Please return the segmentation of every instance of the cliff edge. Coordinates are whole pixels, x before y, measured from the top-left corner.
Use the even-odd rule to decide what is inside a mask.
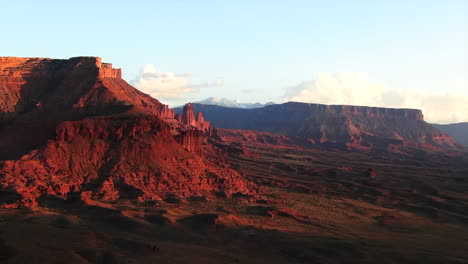
[[[137,90],[122,79],[120,69],[114,69],[111,64],[105,63],[99,57],[79,57],[62,60],[42,58],[27,58],[1,57],[0,62],[0,158],[0,190],[2,194],[0,207],[32,206],[37,204],[37,199],[45,195],[51,195],[66,199],[77,196],[84,200],[91,199],[113,200],[118,199],[159,200],[171,197],[210,196],[220,192],[228,196],[235,193],[251,193],[254,187],[229,167],[228,156],[207,141],[211,125],[200,118],[195,125],[177,121],[173,110],[148,95]]]

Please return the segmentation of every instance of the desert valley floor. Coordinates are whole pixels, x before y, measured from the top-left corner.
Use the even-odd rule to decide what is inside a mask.
[[[467,171],[468,155],[455,157],[439,156],[416,158],[385,155],[379,156],[356,152],[346,153],[335,151],[305,149],[295,146],[277,146],[281,138],[272,134],[244,131],[220,130],[221,144],[230,148],[232,165],[244,175],[259,186],[258,194],[253,196],[218,197],[206,199],[199,197],[182,201],[175,199],[148,204],[130,200],[107,202],[97,201],[85,204],[79,200],[43,197],[38,207],[18,209],[2,209],[0,216],[0,258],[3,263],[259,263],[263,262],[274,263],[467,263],[468,219]]]

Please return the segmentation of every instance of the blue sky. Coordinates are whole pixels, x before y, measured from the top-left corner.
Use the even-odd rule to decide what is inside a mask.
[[[373,104],[378,106],[423,108],[426,113],[438,96],[448,104],[435,104],[434,114],[429,114],[431,121],[444,122],[468,121],[468,82],[468,0],[345,1],[261,1],[182,1],[20,1],[2,2],[0,21],[3,30],[0,36],[0,56],[42,57],[65,58],[84,55],[99,56],[123,70],[125,79],[164,102],[173,105],[212,96],[248,101],[283,101],[292,100],[321,103]],[[363,101],[360,97],[367,94],[380,91]],[[392,100],[385,100],[390,94],[395,95]],[[453,108],[442,112],[447,107]]]

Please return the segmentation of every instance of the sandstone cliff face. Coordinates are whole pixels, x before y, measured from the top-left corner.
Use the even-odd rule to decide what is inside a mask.
[[[292,138],[304,145],[315,145],[350,149],[373,150],[396,150],[401,146],[408,145],[421,148],[460,149],[459,145],[450,137],[434,128],[424,121],[422,111],[413,109],[396,109],[356,106],[328,105],[297,103],[292,102],[283,104],[266,106],[262,108],[250,109],[229,108],[210,105],[193,104],[194,109],[203,113],[213,126],[223,128],[256,130],[284,135]]]
[[[65,120],[79,120],[86,117],[114,115],[139,115],[144,114],[155,115],[164,119],[172,119],[174,115],[173,111],[155,99],[135,89],[120,78],[120,70],[111,68],[111,64],[103,64],[100,58],[86,57],[79,57],[66,60],[60,60],[37,58],[16,58],[9,57],[0,59],[0,89],[2,93],[0,97],[0,151],[0,159],[17,159],[29,151],[46,143],[54,134],[56,125]],[[31,138],[31,131],[35,131],[35,135]]]
[[[102,63],[102,58],[90,57],[78,57],[65,60],[38,58],[28,58],[0,57],[0,86],[4,92],[0,100],[0,109],[3,119],[16,117],[20,115],[45,112],[64,111],[60,117],[88,116],[108,114],[114,114],[127,111],[152,114],[165,118],[174,118],[174,113],[167,106],[162,104],[157,100],[133,88],[121,78],[121,70],[112,68],[112,64]]]
[[[167,196],[183,197],[205,195],[222,192],[228,195],[238,192],[249,193],[253,187],[229,168],[227,160],[216,154],[219,150],[207,143],[205,132],[197,128],[207,124],[203,121],[192,125],[178,122],[174,117],[174,112],[165,105],[130,86],[122,79],[120,70],[102,62],[100,58],[83,57],[59,60],[36,58],[9,58],[0,58],[0,89],[3,93],[0,97],[0,189],[13,195],[11,201],[3,201],[3,206],[35,205],[38,197],[48,194],[66,198],[72,195],[78,195],[85,199],[116,199],[123,198],[145,200],[163,199]]]

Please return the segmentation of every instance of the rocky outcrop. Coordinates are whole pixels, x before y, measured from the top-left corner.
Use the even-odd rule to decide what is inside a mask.
[[[202,112],[198,112],[195,119],[195,114],[194,109],[191,103],[187,103],[183,108],[183,112],[181,114],[177,115],[176,114],[176,119],[180,122],[186,125],[189,125],[195,127],[204,132],[210,134],[212,131],[212,129],[209,121],[206,121],[204,117]]]
[[[234,129],[243,129],[263,131],[287,136],[294,140],[301,145],[330,147],[334,148],[357,149],[366,151],[375,150],[385,150],[400,151],[401,147],[408,146],[429,149],[460,149],[459,145],[449,136],[439,131],[424,121],[422,111],[414,109],[397,109],[357,106],[311,104],[290,102],[283,104],[266,106],[262,108],[250,109],[231,108],[209,105],[192,104],[195,110],[203,112],[206,118],[215,127]]]
[[[189,103],[185,105],[183,109],[182,122],[187,125],[196,126],[197,122],[196,118],[195,120],[195,115],[193,110],[193,106]]]
[[[174,115],[173,111],[157,100],[133,88],[120,77],[120,70],[111,68],[111,64],[103,64],[100,58],[90,57],[78,57],[65,60],[38,58],[21,58],[5,57],[0,59],[0,88],[1,92],[0,101],[0,159],[17,159],[31,150],[43,145],[54,136],[55,128],[62,121],[77,120],[87,117],[114,115],[125,115],[129,116],[142,115],[155,115],[163,119],[173,119]],[[31,131],[35,132],[35,136],[31,138]]]
[[[205,120],[205,119],[202,112],[198,112],[197,115],[197,123],[196,127],[201,130],[207,132],[211,133],[212,132],[212,128],[210,122]]]
[[[133,88],[121,78],[121,70],[112,68],[112,64],[102,63],[102,59],[97,57],[77,57],[64,60],[41,58],[30,58],[0,57],[0,84],[4,93],[0,98],[0,110],[3,115],[3,121],[7,116],[11,119],[22,115],[22,118],[31,117],[35,115],[57,111],[61,112],[60,118],[70,118],[86,116],[121,113],[130,111],[157,115],[164,118],[174,118],[173,113],[167,106],[162,104],[157,100]]]
[[[180,114],[175,116],[175,119],[182,124],[191,129],[189,129],[180,133],[176,136],[177,141],[186,149],[197,154],[202,155],[202,144],[207,143],[206,136],[213,136],[213,129],[210,125],[210,122],[206,121],[205,120],[202,113],[198,112],[195,119],[195,115],[192,104],[188,103],[183,108],[183,112]]]
[[[58,126],[55,138],[43,148],[31,152],[19,160],[3,162],[1,170],[2,176],[0,182],[2,190],[15,190],[22,198],[3,206],[36,205],[36,198],[46,194],[65,198],[78,194],[84,198],[112,200],[120,199],[161,200],[168,196],[188,197],[193,196],[204,196],[220,192],[228,194],[251,192],[252,188],[240,175],[226,166],[219,166],[187,151],[178,144],[172,135],[170,126],[159,119],[151,116],[137,119],[103,117],[65,122]],[[188,134],[198,132],[197,130],[188,130]],[[191,140],[197,140],[196,136]]]
[[[210,129],[202,119],[193,125],[177,121],[172,110],[155,99],[133,88],[123,80],[119,69],[113,69],[111,64],[102,63],[101,58],[83,57],[60,60],[37,58],[9,58],[0,58],[0,90],[4,92],[0,97],[0,189],[4,192],[16,194],[0,204],[4,207],[29,206],[36,205],[38,196],[51,195],[67,198],[78,196],[84,199],[123,199],[156,200],[172,197],[206,196],[222,193],[229,196],[234,193],[254,193],[254,187],[229,167],[228,161],[218,148],[208,143],[206,139],[207,133],[197,128]]]

